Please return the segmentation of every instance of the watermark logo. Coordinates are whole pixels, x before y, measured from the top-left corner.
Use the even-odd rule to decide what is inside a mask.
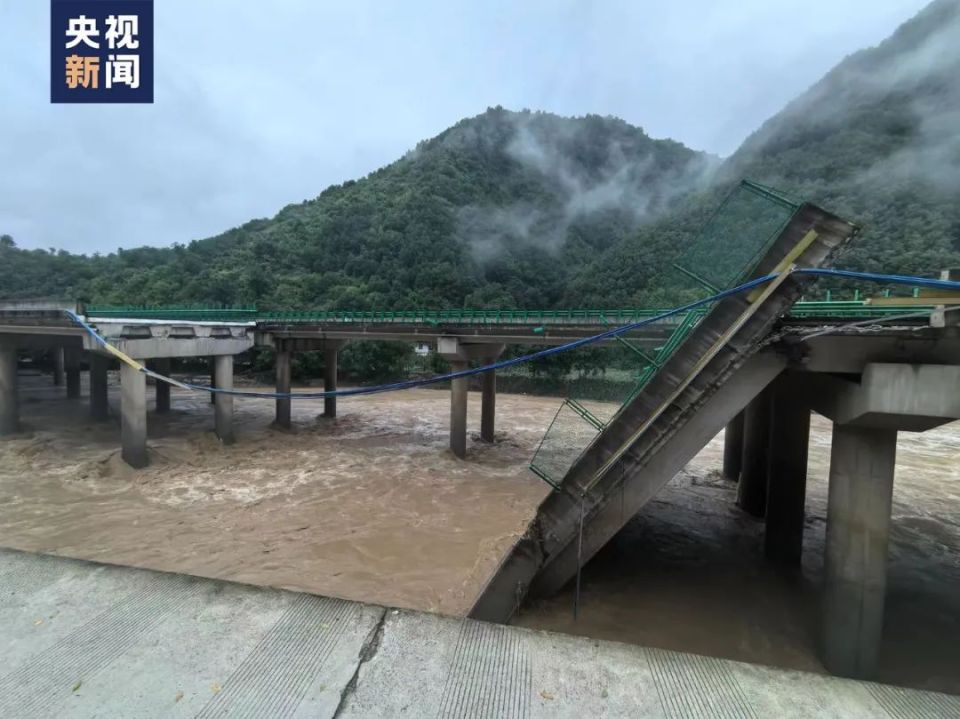
[[[153,103],[153,0],[51,0],[51,103]]]

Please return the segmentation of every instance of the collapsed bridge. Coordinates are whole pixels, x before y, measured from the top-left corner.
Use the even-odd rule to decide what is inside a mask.
[[[960,417],[960,338],[955,327],[932,327],[927,313],[906,313],[898,327],[862,327],[863,322],[813,329],[789,318],[789,311],[820,272],[814,269],[790,272],[791,267],[816,268],[829,263],[856,233],[857,227],[809,203],[795,206],[773,240],[736,281],[757,282],[753,290],[726,296],[714,305],[609,421],[597,423],[593,441],[562,463],[540,462],[553,470],[554,491],[542,503],[526,534],[510,550],[474,605],[472,618],[507,622],[527,598],[551,595],[579,575],[579,570],[716,435],[727,427],[725,467],[739,474],[739,504],[758,516],[766,516],[766,554],[772,559],[799,564],[802,542],[810,413],[813,409],[834,421],[826,544],[824,606],[821,642],[824,665],[838,675],[868,677],[875,671],[882,629],[887,553],[897,431],[923,431]]]
[[[798,302],[820,271],[855,234],[858,228],[821,209],[746,183],[731,196],[675,268],[711,295],[679,310],[514,312],[476,311],[365,313],[260,313],[249,311],[6,305],[0,311],[0,434],[17,431],[16,352],[18,348],[63,348],[68,396],[79,397],[81,357],[89,361],[91,414],[101,419],[108,415],[106,373],[112,359],[121,358],[120,417],[124,460],[136,467],[148,463],[146,377],[156,377],[156,412],[170,410],[170,382],[212,392],[217,436],[231,443],[234,396],[249,394],[275,399],[278,425],[290,425],[290,402],[299,396],[323,397],[327,416],[335,416],[337,396],[402,388],[449,378],[451,382],[450,447],[459,458],[466,455],[467,377],[483,375],[481,439],[493,440],[497,369],[588,343],[628,344],[636,353],[639,370],[636,386],[612,419],[575,411],[576,420],[588,423],[587,442],[570,442],[560,422],[551,427],[531,465],[553,488],[525,535],[507,555],[473,607],[473,617],[506,622],[526,598],[549,594],[560,588],[716,434],[728,426],[727,466],[739,464],[741,506],[756,514],[766,514],[768,555],[795,564],[801,549],[809,413],[814,409],[835,421],[828,534],[824,661],[836,673],[867,677],[873,669],[881,628],[896,431],[922,431],[960,416],[960,340],[935,297],[916,297],[910,308],[853,302]],[[454,369],[451,375],[375,388],[337,390],[337,353],[350,340],[431,341]],[[233,389],[233,357],[257,344],[275,349],[277,392],[246,392]],[[290,356],[299,351],[323,351],[326,382],[322,393],[290,393]],[[212,357],[211,386],[202,388],[168,379],[170,358]],[[555,346],[526,357],[498,360],[506,344]],[[929,292],[956,292],[956,282],[927,282]],[[563,406],[586,409],[572,396]],[[861,277],[899,283],[905,278]]]

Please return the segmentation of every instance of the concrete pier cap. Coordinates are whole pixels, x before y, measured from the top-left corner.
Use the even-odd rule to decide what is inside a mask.
[[[442,336],[437,339],[437,353],[451,363],[451,371],[458,372],[467,369],[471,360],[478,359],[485,363],[494,362],[504,351],[504,344],[486,343],[466,343],[457,337]],[[467,399],[468,377],[451,379],[450,448],[454,455],[462,459],[466,457]],[[496,392],[494,374],[491,370],[484,378],[481,414],[482,418],[481,437],[484,441],[492,442],[494,437],[495,407],[495,398]]]
[[[233,357],[253,347],[252,323],[222,322],[199,322],[195,323],[112,318],[96,321],[97,332],[109,343],[133,359],[149,364],[162,374],[169,373],[170,358],[211,357],[215,386],[231,390],[233,386]],[[121,418],[123,458],[131,467],[140,468],[148,465],[146,399],[146,376],[134,367],[121,362]],[[216,392],[213,397],[216,434],[225,445],[234,442],[233,416],[233,396]],[[99,360],[91,363],[91,408],[95,417],[106,416],[106,392],[105,369]],[[164,383],[156,383],[157,411],[161,414],[170,409],[170,387]],[[82,338],[83,348],[93,353],[102,352],[102,346],[85,333]]]
[[[97,330],[109,343],[130,357],[138,360],[233,355],[239,354],[254,347],[253,323],[214,322],[192,323],[181,323],[164,321],[118,319],[97,320]],[[100,347],[92,337],[83,336],[84,349],[97,351]]]
[[[917,432],[925,431],[960,418],[960,366],[953,365],[884,363],[870,363],[865,366],[859,383],[821,374],[811,375],[809,396],[814,409],[838,424]]]

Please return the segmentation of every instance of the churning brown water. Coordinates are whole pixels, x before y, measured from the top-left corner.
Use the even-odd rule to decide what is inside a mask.
[[[0,441],[0,544],[7,547],[295,589],[359,600],[453,614],[464,614],[503,554],[526,527],[546,489],[525,467],[558,405],[558,399],[501,394],[498,398],[498,442],[488,446],[471,437],[467,462],[458,461],[446,450],[449,398],[445,391],[424,390],[341,400],[337,420],[320,419],[321,401],[294,401],[295,432],[270,429],[274,406],[269,400],[237,399],[237,445],[224,448],[212,433],[212,410],[206,397],[174,392],[172,414],[149,417],[151,467],[133,472],[119,458],[119,423],[92,423],[84,401],[67,401],[45,376],[22,377],[24,434]],[[518,624],[822,672],[816,657],[817,601],[822,564],[830,424],[815,417],[812,437],[803,571],[780,571],[762,561],[762,523],[746,516],[733,505],[735,490],[717,477],[723,438],[717,438],[584,570],[579,621],[572,621],[572,589],[532,605],[517,619]],[[960,692],[960,430],[949,426],[920,435],[903,433],[899,442],[886,626],[880,678],[895,683]],[[479,396],[470,395],[470,428],[479,428]]]
[[[246,399],[236,401],[237,444],[224,448],[212,432],[212,410],[207,397],[174,392],[172,414],[149,417],[150,468],[134,472],[119,457],[119,423],[96,424],[88,420],[86,402],[62,400],[46,378],[24,378],[22,417],[30,432],[0,442],[0,543],[6,546],[101,561],[303,590],[371,602],[455,614],[464,613],[501,556],[526,527],[546,489],[523,465],[542,426],[541,417],[555,401],[505,396],[499,398],[501,415],[510,420],[506,438],[492,446],[472,442],[469,462],[458,461],[447,451],[448,393],[424,390],[343,401],[336,421],[319,418],[323,401],[294,401],[294,433],[270,429],[274,406],[270,400]],[[472,426],[479,426],[479,400],[471,408]],[[118,410],[118,396],[111,395],[111,409]]]
[[[516,622],[521,625],[817,672],[824,671],[817,657],[831,431],[829,421],[815,415],[812,421],[802,569],[788,571],[763,561],[763,523],[736,508],[736,487],[719,477],[724,439],[718,436],[582,570],[579,618],[574,622],[572,586],[551,599],[534,603]],[[878,681],[960,694],[960,425],[955,424],[922,434],[900,433],[898,443],[885,622]]]

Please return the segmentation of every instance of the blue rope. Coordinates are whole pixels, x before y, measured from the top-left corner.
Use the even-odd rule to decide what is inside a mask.
[[[946,290],[956,291],[960,290],[960,282],[949,280],[942,280],[909,276],[845,270],[816,268],[797,269],[794,273],[821,276],[830,276],[851,279],[856,279],[880,283],[903,284],[907,285],[927,287]]]
[[[374,386],[331,391],[286,393],[224,389],[188,383],[176,383],[193,390],[235,396],[274,399],[317,399],[368,395],[410,389],[480,374],[539,360],[557,354],[604,341],[671,317],[688,312],[768,283],[777,277],[779,273],[772,273],[701,299],[664,312],[658,315],[608,330],[602,333],[536,352],[493,363],[482,367],[467,369],[427,378],[397,382]],[[960,292],[960,281],[938,280],[907,276],[828,269],[810,268],[793,270],[793,273],[820,276],[831,276],[876,282],[930,287]],[[69,316],[102,346],[107,346],[107,341],[87,322],[71,311],[66,311]],[[157,379],[169,382],[169,378],[144,368],[144,372]]]

